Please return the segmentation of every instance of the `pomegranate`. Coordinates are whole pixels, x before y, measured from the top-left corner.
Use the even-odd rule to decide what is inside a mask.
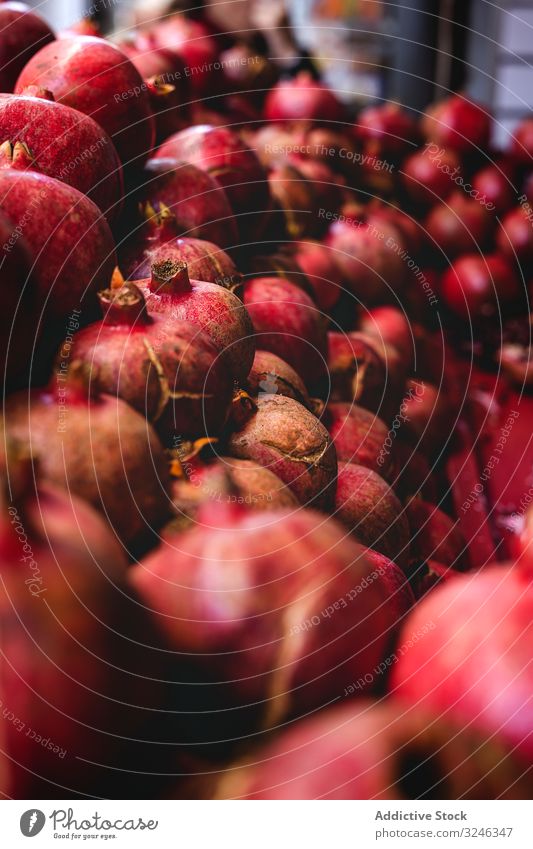
[[[393,451],[396,467],[399,471],[398,476],[394,483],[395,490],[403,500],[407,499],[412,496],[419,495],[430,501],[437,501],[437,486],[433,469],[424,455],[413,448],[398,431],[403,419],[398,418],[399,425],[393,433],[396,433]]]
[[[355,134],[367,154],[380,157],[389,157],[395,160],[411,149],[412,145],[418,140],[418,131],[415,121],[398,104],[391,102],[376,106],[370,106],[362,110],[357,119],[355,126]]]
[[[266,255],[256,255],[249,257],[246,266],[247,274],[256,277],[279,277],[287,280],[302,290],[317,303],[317,299],[311,281],[303,271],[292,252],[291,243],[279,246],[275,253]]]
[[[274,227],[278,225],[280,241],[286,232],[292,239],[300,239],[306,236],[312,237],[318,234],[324,226],[319,217],[319,205],[317,189],[314,183],[310,180],[296,167],[292,164],[281,164],[271,169],[268,176],[270,191],[279,220],[274,219]],[[272,235],[278,235],[275,229]]]
[[[436,561],[445,566],[460,570],[464,569],[468,559],[465,541],[460,530],[460,524],[454,521],[439,508],[418,498],[410,499],[406,507],[406,512],[411,532],[411,546],[413,553],[420,562],[427,561]]]
[[[421,640],[402,656],[392,670],[391,690],[407,704],[414,703],[418,709],[435,709],[440,716],[495,736],[512,747],[529,763],[533,755],[533,738],[531,726],[531,698],[533,683],[530,653],[532,630],[530,574],[518,564],[493,564],[478,572],[455,577],[427,595],[414,609],[405,622],[400,640],[420,628],[423,623],[434,622],[435,628],[430,637]]]
[[[0,148],[0,166],[22,170],[31,169],[60,180],[89,196],[104,213],[110,222],[117,221],[122,209],[123,195],[122,168],[113,144],[108,136],[94,120],[76,110],[48,99],[45,92],[40,95],[37,91],[38,97],[0,95],[0,138],[6,141]]]
[[[293,244],[291,254],[311,285],[314,298],[319,308],[325,312],[329,312],[338,302],[344,282],[337,263],[332,253],[325,245],[315,241],[300,241]]]
[[[327,341],[324,323],[321,314],[309,296],[287,280],[280,278],[258,277],[245,281],[244,290],[244,303],[252,321],[257,338],[257,343],[262,349],[278,355],[294,368],[308,386],[314,383],[324,375],[326,364]]]
[[[82,317],[86,322],[95,308],[97,290],[108,285],[116,262],[113,238],[108,225],[98,207],[75,188],[39,173],[0,168],[0,207],[15,225],[8,244],[18,242],[18,227],[30,249],[38,284],[39,301],[52,321],[63,322],[73,309],[83,307]],[[64,336],[64,326],[60,329]]]
[[[391,598],[388,585],[361,547],[333,520],[308,509],[253,512],[241,506],[210,501],[199,511],[198,525],[185,532],[165,535],[161,547],[129,572],[131,582],[165,629],[173,650],[193,657],[204,693],[210,680],[219,682],[215,696],[208,691],[209,735],[221,740],[220,724],[224,719],[224,704],[235,718],[236,710],[253,710],[256,723],[267,729],[288,718],[322,706],[356,679],[371,673],[384,657],[397,626],[397,599]]]
[[[478,194],[478,199],[484,202],[487,207],[493,210],[499,217],[513,206],[515,192],[511,181],[505,172],[505,170],[497,164],[492,164],[485,167],[476,173],[472,180],[472,187]]]
[[[155,635],[143,610],[135,610],[126,593],[126,558],[108,525],[88,504],[45,483],[34,484],[32,462],[11,445],[2,472],[2,491],[8,492],[6,478],[9,474],[10,505],[5,505],[0,523],[0,610],[2,621],[2,655],[0,663],[0,685],[3,713],[0,723],[1,747],[7,758],[7,776],[1,776],[1,794],[22,799],[46,794],[55,797],[66,789],[76,794],[111,793],[114,768],[132,753],[138,770],[142,763],[137,741],[143,733],[140,723],[152,710],[160,710],[157,662],[144,648]]]
[[[183,465],[187,476],[172,482],[172,500],[179,517],[184,516],[197,520],[197,516],[200,506],[210,499],[231,504],[243,505],[248,509],[256,511],[267,511],[300,507],[298,499],[276,474],[253,461],[221,456],[214,463],[206,464],[184,460]],[[173,531],[175,523],[167,528]],[[205,527],[205,514],[203,519]]]
[[[150,106],[154,117],[156,128],[156,143],[160,144],[168,137],[182,129],[189,119],[186,108],[181,105],[188,100],[181,89],[174,85],[165,81],[165,75],[157,76],[147,78],[146,83],[150,99]]]
[[[306,158],[300,155],[292,154],[288,156],[288,164],[293,166],[303,177],[311,182],[314,188],[315,202],[313,211],[319,216],[321,209],[336,210],[341,205],[343,197],[341,180],[327,163],[318,159]]]
[[[277,81],[279,74],[276,64],[265,56],[257,54],[247,45],[243,43],[238,43],[223,51],[220,56],[220,61],[223,68],[227,88],[231,91],[240,91],[250,101],[259,103],[264,99],[264,95]]]
[[[247,380],[247,389],[253,397],[266,394],[277,394],[292,398],[312,411],[312,405],[305,385],[295,370],[284,360],[269,351],[257,350],[252,367]]]
[[[366,338],[362,333],[343,333],[329,331],[328,336],[328,375],[331,382],[331,400],[354,402],[367,409],[378,412],[383,403],[387,387],[387,375],[385,363],[380,357],[373,346],[374,340]]]
[[[323,419],[333,441],[339,461],[359,464],[380,474],[389,482],[393,480],[395,469],[394,459],[391,451],[392,441],[386,426],[375,414],[353,404],[338,402],[329,402]]]
[[[204,331],[210,338],[229,365],[232,376],[239,381],[245,381],[252,366],[255,349],[252,325],[249,314],[237,296],[221,286],[202,281],[189,279],[187,263],[164,260],[152,265],[152,274],[149,279],[137,282],[145,297],[150,314],[165,314],[168,319],[186,321]]]
[[[151,28],[151,37],[154,43],[160,47],[169,50],[185,68],[185,74],[189,81],[192,101],[201,100],[218,92],[221,69],[217,67],[219,50],[215,39],[208,25],[204,22],[180,15],[173,15],[164,19]]]
[[[289,397],[272,394],[258,396],[256,412],[245,422],[244,427],[228,436],[228,453],[238,458],[253,460],[274,472],[294,493],[302,504],[315,506],[326,510],[333,502],[337,469],[336,453],[327,430],[315,416],[301,404]]]
[[[48,43],[54,41],[55,35],[42,17],[26,4],[17,2],[2,2],[0,6],[0,29],[2,36],[0,47],[0,92],[12,92],[19,74],[28,60],[38,51]]]
[[[154,154],[154,159],[172,159],[189,162],[204,171],[219,183],[224,189],[238,224],[240,233],[245,237],[250,239],[259,234],[262,228],[265,212],[271,206],[266,173],[253,150],[243,141],[239,134],[226,127],[194,126],[183,130],[166,139]]]
[[[520,296],[520,285],[512,265],[506,257],[496,253],[482,256],[473,253],[459,257],[443,275],[440,286],[441,295],[449,309],[465,321],[475,323],[492,317],[509,308]]]
[[[457,412],[449,393],[445,392],[444,387],[437,387],[429,382],[416,379],[410,379],[407,384],[407,390],[403,405],[403,436],[426,455],[431,458],[438,457],[446,448],[452,438],[456,421]]]
[[[464,253],[479,251],[488,244],[493,230],[493,222],[487,209],[477,201],[469,199],[461,191],[456,191],[444,202],[435,206],[429,213],[425,222],[425,227],[428,235],[437,250],[442,253],[444,260],[452,259]]]
[[[266,97],[264,107],[264,117],[266,121],[303,121],[327,123],[332,122],[342,122],[345,118],[345,109],[332,91],[324,84],[316,80],[307,71],[301,71],[294,78],[280,81],[269,91]]]
[[[228,254],[213,243],[202,239],[188,238],[175,238],[169,235],[169,229],[175,228],[175,222],[162,221],[161,227],[149,228],[146,240],[141,242],[141,247],[134,244],[135,239],[126,247],[121,257],[120,264],[126,278],[130,280],[138,280],[150,276],[152,263],[165,259],[170,259],[177,262],[186,262],[192,278],[220,285],[233,291],[240,287],[241,279],[234,262]]]
[[[533,227],[527,210],[520,206],[510,210],[505,214],[499,226],[496,236],[496,245],[501,252],[510,259],[515,259],[522,264],[530,264],[533,260]]]
[[[367,310],[361,313],[359,321],[359,330],[365,334],[374,336],[384,344],[396,348],[402,357],[408,370],[414,361],[415,342],[411,325],[405,313],[401,309],[391,306],[382,306]]]
[[[435,144],[430,144],[423,150],[418,151],[410,156],[403,162],[401,176],[403,185],[410,199],[429,207],[440,200],[445,200],[451,193],[454,187],[452,177],[460,173],[460,159],[453,151],[440,148]]]
[[[378,474],[363,466],[352,463],[341,463],[338,469],[337,488],[334,514],[350,531],[358,542],[375,550],[396,563],[406,572],[409,564],[409,524],[400,502],[390,487]]]
[[[511,142],[511,154],[518,164],[530,169],[533,159],[533,118],[527,117],[514,129]]]
[[[30,271],[31,263],[29,250],[23,238],[17,239],[11,247],[10,240],[13,236],[14,224],[0,213],[0,312],[0,375],[9,388],[19,378],[27,377],[27,371],[32,355],[31,341],[38,333],[37,289],[35,280]]]
[[[159,226],[161,213],[166,216],[170,212],[174,217],[173,222],[175,226],[174,235],[205,239],[223,247],[234,245],[237,240],[237,227],[227,197],[222,187],[206,173],[188,163],[178,163],[174,160],[152,159],[147,163],[144,173],[144,180],[138,196],[146,218],[154,226]]]
[[[120,49],[105,39],[86,36],[75,36],[56,41],[42,48],[24,67],[17,81],[15,92],[21,94],[27,86],[36,85],[52,92],[57,101],[95,118],[112,139],[123,164],[129,168],[142,166],[153,147],[155,136],[155,123],[151,110],[147,88],[135,66]]]
[[[185,76],[185,67],[181,59],[172,51],[157,44],[154,38],[148,34],[138,31],[118,42],[118,46],[134,65],[144,80],[161,75],[165,81],[174,84],[178,84],[184,95],[183,100],[187,99],[186,94],[188,89],[187,80]]]
[[[232,397],[233,381],[224,359],[220,357],[218,349],[208,336],[189,322],[170,319],[164,314],[149,315],[142,292],[133,284],[126,284],[118,289],[104,290],[98,294],[104,318],[76,333],[70,351],[71,358],[86,363],[91,369],[91,381],[96,391],[121,398],[147,417],[154,425],[165,442],[169,443],[174,435],[187,439],[216,435],[225,423]]]
[[[491,116],[485,107],[468,99],[464,95],[454,94],[428,108],[421,122],[421,128],[427,140],[445,148],[453,150],[461,155],[468,154],[474,154],[480,150],[486,150],[489,144],[491,129]]]
[[[15,393],[6,402],[6,423],[8,435],[27,445],[38,454],[43,478],[86,500],[105,514],[118,537],[126,544],[141,545],[152,530],[161,525],[168,512],[168,475],[165,455],[156,433],[143,417],[119,398],[92,392],[90,372],[80,362],[72,361],[68,367],[68,350],[64,348],[60,351],[59,369],[48,388]]]
[[[502,740],[483,736],[467,727],[443,722],[439,715],[409,708],[393,699],[377,704],[367,702],[337,706],[296,724],[247,760],[226,772],[211,788],[211,795],[219,799],[291,799],[295,800],[340,799],[344,800],[379,799],[384,800],[529,798],[531,782],[524,771],[524,764]]]

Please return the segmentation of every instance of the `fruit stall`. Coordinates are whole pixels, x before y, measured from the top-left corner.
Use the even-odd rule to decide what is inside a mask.
[[[290,47],[283,17],[226,26],[206,9],[176,10],[148,3],[127,21],[106,1],[59,28],[37,8],[6,1],[0,4],[0,354],[4,386],[0,475],[0,797],[7,799],[273,799],[424,800],[528,799],[533,791],[533,384],[530,296],[533,292],[533,112],[511,112],[475,78],[437,64],[405,103],[391,94],[404,89],[388,68],[388,18],[372,23],[372,37],[343,44],[347,55],[366,45],[347,80],[362,80],[361,97],[349,97],[311,39],[298,54],[298,14]],[[430,50],[445,50],[436,27]],[[475,38],[455,60],[475,55]]]

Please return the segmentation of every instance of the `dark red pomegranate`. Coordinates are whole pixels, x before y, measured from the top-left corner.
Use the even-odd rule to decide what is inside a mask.
[[[292,398],[312,411],[312,405],[307,390],[303,381],[296,371],[285,361],[269,351],[257,350],[255,354],[253,365],[247,379],[247,390],[254,397],[267,394],[275,394],[282,395]]]
[[[460,160],[457,154],[450,150],[446,150],[435,144],[429,144],[423,149],[412,154],[403,162],[401,175],[403,186],[411,199],[426,206],[430,206],[439,201],[445,200],[452,192],[455,185],[452,179],[454,176],[461,175]]]
[[[392,345],[401,354],[408,370],[413,361],[415,350],[415,341],[410,322],[405,313],[397,307],[389,306],[371,308],[362,312],[359,321],[359,328],[363,333],[374,336],[386,345]]]
[[[152,263],[166,259],[186,263],[192,278],[220,285],[231,290],[240,288],[241,278],[231,257],[214,243],[201,239],[172,237],[169,231],[176,226],[174,221],[163,220],[160,227],[148,228],[146,238],[141,241],[141,247],[137,244],[139,240],[133,237],[120,258],[120,265],[126,279],[131,280],[143,279],[150,276]]]
[[[462,319],[476,324],[497,314],[498,310],[504,310],[520,296],[520,285],[511,263],[503,255],[494,253],[487,255],[470,254],[459,257],[443,275],[440,286],[441,295],[449,308]]]
[[[187,87],[187,81],[185,77],[185,67],[181,59],[173,52],[166,48],[161,47],[149,33],[138,31],[118,42],[118,46],[136,67],[139,73],[144,80],[157,76],[163,76],[164,80],[174,85],[178,83],[179,87],[184,86],[182,90],[185,94]]]
[[[250,238],[260,232],[266,211],[270,208],[270,199],[266,172],[254,152],[237,133],[227,127],[195,126],[181,131],[167,139],[156,151],[154,158],[170,159],[189,162],[204,171],[217,181],[224,188],[241,233]]]
[[[70,351],[71,358],[86,363],[91,369],[91,382],[96,392],[119,397],[146,416],[168,445],[174,436],[185,440],[217,435],[226,421],[232,397],[233,381],[231,373],[218,349],[208,336],[191,323],[170,318],[163,313],[150,315],[141,292],[134,284],[126,284],[118,289],[104,290],[98,294],[104,318],[76,333]]]
[[[527,117],[514,129],[511,144],[511,153],[516,161],[522,166],[530,169],[533,161],[533,118]]]
[[[316,80],[307,71],[301,71],[294,78],[278,82],[267,95],[264,107],[264,118],[268,121],[298,121],[321,122],[342,122],[345,117],[345,109],[332,91],[324,84]]]
[[[504,169],[495,163],[487,166],[476,173],[472,180],[472,186],[474,190],[478,195],[477,199],[485,204],[487,208],[501,216],[504,213],[513,205],[515,192],[514,193],[512,182],[509,178]]]
[[[111,137],[124,166],[140,167],[152,151],[155,138],[155,124],[146,87],[137,69],[120,49],[105,39],[82,36],[75,36],[56,41],[40,50],[26,65],[18,78],[15,91],[20,94],[29,86],[36,85],[52,92],[55,100],[93,117]]]
[[[30,252],[23,237],[10,244],[14,233],[14,224],[0,213],[0,376],[9,389],[19,377],[25,378],[33,353],[32,347],[39,334],[39,315],[36,280],[30,272],[31,265]]]
[[[384,422],[374,414],[353,404],[338,402],[329,402],[326,408],[323,420],[333,440],[339,461],[359,464],[376,472],[385,478],[388,482],[392,482],[395,470],[392,449],[392,439]]]
[[[417,379],[412,379],[407,382],[406,393],[403,405],[402,434],[417,450],[422,451],[428,458],[434,458],[444,451],[452,439],[457,420],[457,409],[450,393],[443,388],[429,382]]]
[[[257,398],[257,409],[240,430],[231,434],[228,440],[228,453],[239,458],[252,460],[269,469],[288,485],[302,504],[326,509],[333,504],[337,467],[336,453],[327,430],[315,416],[302,405],[290,397],[274,394],[263,394]]]
[[[480,251],[488,244],[494,228],[494,222],[490,212],[476,200],[472,200],[460,191],[454,191],[447,201],[433,207],[426,218],[425,226],[428,237],[432,240],[434,247],[445,260],[453,259],[461,254]]]
[[[316,241],[300,241],[293,244],[291,254],[309,281],[313,291],[315,301],[320,309],[327,312],[333,308],[339,299],[344,283],[338,264],[328,247]]]
[[[0,137],[4,142],[0,149],[0,167],[13,167],[18,170],[35,170],[66,183],[92,199],[111,222],[116,221],[122,209],[123,195],[122,168],[113,143],[100,126],[91,118],[70,107],[52,101],[43,92],[43,96],[16,96],[0,95]]]
[[[418,139],[418,130],[415,122],[404,109],[395,103],[391,102],[376,106],[369,106],[361,111],[355,124],[355,136],[361,142],[366,153],[378,157],[389,157],[396,159],[411,149]]]
[[[186,321],[206,332],[229,365],[232,377],[242,382],[246,379],[252,365],[255,349],[252,325],[249,314],[237,296],[222,286],[189,278],[187,264],[163,259],[152,266],[152,276],[147,280],[137,282],[146,298],[148,309],[151,314],[164,314],[167,319]]]
[[[452,567],[456,570],[462,571],[468,564],[467,546],[460,529],[459,523],[453,520],[445,513],[437,507],[418,498],[414,498],[409,501],[406,507],[406,513],[409,523],[411,534],[411,547],[413,555],[421,562],[428,561],[436,561],[446,566]]]
[[[235,245],[237,241],[237,229],[235,220],[225,192],[218,182],[203,171],[188,163],[178,163],[173,159],[152,159],[145,166],[143,182],[138,194],[138,199],[147,221],[151,222],[151,227],[159,226],[161,215],[168,217],[169,211],[173,217],[166,225],[168,231],[172,222],[174,236],[198,238],[213,242],[223,248]]]
[[[453,150],[460,154],[474,154],[480,150],[486,150],[489,146],[492,119],[489,111],[480,104],[474,102],[459,94],[454,94],[428,108],[421,122],[421,128],[427,140],[448,149]]]
[[[328,334],[328,377],[331,384],[330,400],[353,402],[365,408],[379,413],[388,390],[387,383],[387,373],[385,361],[379,356],[373,344],[375,339],[365,337],[363,333],[343,333],[331,331]]]
[[[356,800],[367,799],[388,801],[393,800],[530,798],[530,781],[524,770],[525,764],[499,736],[484,735],[460,724],[443,721],[439,713],[422,711],[416,706],[410,709],[394,698],[374,704],[366,701],[339,705],[293,725],[243,762],[238,763],[215,781],[210,794],[216,799],[289,800]],[[421,637],[430,641],[432,635],[427,626]],[[386,827],[375,832],[391,831],[390,823],[382,823]],[[385,660],[376,669],[388,671]],[[417,634],[409,632],[412,641]],[[391,665],[396,656],[388,659]]]
[[[205,22],[180,15],[173,15],[160,21],[150,30],[150,34],[155,44],[171,52],[185,67],[185,73],[190,83],[191,95],[192,100],[201,100],[217,92],[220,87],[221,69],[216,67],[218,61],[219,51],[216,41],[209,26]]]
[[[261,349],[272,352],[288,362],[297,372],[308,386],[317,382],[325,373],[327,352],[327,342],[325,326],[320,312],[309,296],[287,280],[280,278],[259,277],[245,281],[244,290],[244,303],[253,323],[258,345]]]
[[[0,92],[12,92],[20,72],[33,55],[48,43],[53,41],[55,37],[53,32],[43,18],[29,6],[23,3],[15,2],[2,2],[0,6],[0,30],[2,34],[0,45]]]
[[[0,169],[0,207],[15,225],[7,244],[15,245],[19,238],[17,226],[21,229],[24,240],[30,249],[38,286],[40,305],[51,320],[63,322],[73,309],[82,308],[82,317],[86,322],[96,306],[96,292],[109,284],[116,262],[113,238],[103,214],[91,200],[69,185],[39,173]],[[60,330],[64,336],[64,325]]]
[[[338,469],[337,488],[334,516],[340,520],[360,543],[375,550],[396,563],[406,572],[408,568],[410,556],[410,531],[407,517],[399,500],[390,487],[376,472],[358,464],[341,462]]]
[[[517,260],[525,264],[533,262],[533,223],[527,210],[520,206],[506,213],[498,227],[496,235],[496,244],[498,249],[511,260]]]
[[[406,704],[416,704],[417,709],[433,709],[442,717],[495,736],[515,749],[517,754],[530,764],[533,753],[533,736],[531,732],[531,697],[533,682],[530,650],[533,633],[531,576],[520,568],[520,564],[493,564],[475,573],[455,577],[424,597],[405,621],[400,641],[418,629],[423,623],[434,622],[435,628],[429,637],[421,640],[402,656],[392,670],[391,690]]]
[[[235,505],[210,501],[201,509],[197,526],[188,531],[166,535],[159,549],[130,571],[131,582],[165,630],[174,651],[186,653],[194,662],[205,693],[208,681],[220,682],[206,706],[211,713],[209,728],[211,739],[220,739],[222,689],[234,717],[237,709],[253,709],[257,724],[265,730],[290,717],[321,707],[362,676],[370,675],[385,655],[398,625],[398,601],[390,595],[389,587],[364,551],[335,521],[309,509],[254,512]]]
[[[59,353],[59,369],[47,389],[17,392],[6,402],[6,426],[8,435],[29,446],[38,455],[43,478],[84,499],[104,513],[120,540],[127,544],[138,545],[163,524],[169,510],[167,463],[163,449],[155,432],[142,416],[119,398],[106,395],[91,394],[91,378],[88,369],[75,361],[68,361],[68,350],[63,346]]]

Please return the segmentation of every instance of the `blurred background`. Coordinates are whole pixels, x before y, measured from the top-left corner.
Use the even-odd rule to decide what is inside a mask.
[[[123,34],[131,27],[160,16],[162,12],[180,9],[190,16],[207,18],[221,32],[241,33],[243,39],[254,42],[278,62],[284,74],[289,75],[311,63],[345,102],[356,107],[371,100],[394,99],[415,110],[424,109],[427,104],[451,90],[462,90],[491,107],[495,115],[494,144],[505,147],[509,132],[533,106],[533,88],[530,82],[530,61],[532,57],[533,0],[413,0],[409,4],[371,0],[209,0],[204,3],[119,0],[29,0],[58,29],[63,29],[85,17],[96,21],[104,33],[114,30]]]

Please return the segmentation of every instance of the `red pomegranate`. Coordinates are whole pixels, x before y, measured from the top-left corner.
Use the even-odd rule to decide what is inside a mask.
[[[329,312],[339,300],[344,283],[341,272],[335,259],[328,247],[317,241],[301,241],[293,243],[291,254],[309,281],[318,307],[325,312]]]
[[[2,36],[0,47],[0,92],[12,92],[20,72],[33,55],[48,43],[54,41],[55,35],[43,18],[28,5],[18,2],[2,2],[0,6],[0,29]]]
[[[265,212],[270,208],[270,199],[266,172],[254,152],[237,133],[226,127],[196,126],[185,129],[166,139],[156,152],[154,158],[170,159],[189,162],[207,173],[223,186],[238,224],[242,236],[251,238],[259,233],[262,228]]]
[[[249,314],[238,297],[222,286],[189,278],[187,264],[164,259],[152,266],[152,274],[149,279],[137,282],[146,299],[150,314],[165,314],[167,319],[186,321],[205,331],[229,365],[233,378],[241,382],[246,379],[251,368],[255,350],[252,325]]]
[[[389,306],[371,308],[362,312],[359,321],[359,328],[363,333],[374,336],[386,345],[392,345],[401,355],[408,369],[413,362],[415,350],[415,341],[411,325],[405,313],[397,307]]]
[[[163,449],[155,432],[142,416],[120,398],[92,393],[90,371],[79,362],[68,360],[69,347],[67,342],[59,352],[59,370],[54,376],[49,387],[33,391],[22,390],[9,398],[6,404],[6,426],[8,435],[29,446],[38,455],[43,478],[92,504],[106,516],[119,539],[126,544],[140,545],[164,522],[169,509],[167,463]]]
[[[243,301],[252,321],[257,338],[257,343],[262,349],[276,354],[289,363],[297,372],[308,386],[317,382],[325,373],[327,353],[327,341],[324,323],[320,312],[309,296],[293,284],[283,278],[258,277],[245,281]]]
[[[152,263],[166,259],[186,263],[192,278],[220,285],[233,291],[241,286],[241,278],[231,257],[214,243],[202,239],[190,238],[175,238],[169,233],[177,227],[175,221],[164,218],[160,227],[146,228],[146,239],[142,239],[140,247],[134,235],[120,257],[120,266],[127,280],[136,280],[150,277]]]
[[[392,451],[392,439],[384,422],[374,414],[353,404],[340,402],[329,402],[326,408],[323,421],[333,440],[339,461],[359,464],[376,472],[382,476],[390,483],[394,480],[395,466]]]
[[[164,19],[151,28],[150,35],[155,44],[171,52],[185,66],[185,73],[190,85],[192,100],[201,100],[215,93],[220,89],[221,67],[217,67],[219,52],[216,40],[213,36],[212,31],[205,22],[180,15],[173,15]]]
[[[122,209],[123,195],[122,168],[113,143],[97,122],[80,112],[65,105],[53,102],[53,96],[43,92],[43,96],[18,96],[0,95],[0,138],[5,140],[0,149],[0,166],[24,170],[35,170],[66,183],[92,199],[111,222],[117,221]]]
[[[362,110],[355,123],[355,137],[361,142],[366,153],[378,157],[390,157],[396,159],[411,149],[418,140],[418,130],[415,122],[406,111],[393,101],[377,106],[369,106]]]
[[[302,504],[327,509],[333,503],[337,470],[336,453],[327,430],[315,416],[301,404],[288,396],[274,394],[261,394],[257,400],[257,409],[240,429],[231,434],[228,440],[228,453],[238,458],[253,460],[274,472],[294,493]]]
[[[328,332],[328,378],[331,385],[330,397],[332,401],[353,402],[367,409],[379,413],[388,390],[386,363],[379,355],[375,347],[375,340],[360,333],[353,332],[348,334],[332,331]]]
[[[271,352],[262,350],[256,350],[252,368],[248,376],[246,388],[253,397],[266,394],[278,394],[292,398],[312,411],[312,404],[303,381],[297,372],[285,361]]]
[[[520,206],[506,213],[499,225],[496,235],[496,245],[501,252],[510,259],[526,264],[533,262],[533,225],[529,211]]]
[[[315,79],[306,71],[301,71],[294,78],[280,81],[268,92],[264,106],[264,118],[268,121],[304,121],[325,123],[330,122],[342,122],[345,117],[345,109],[332,91],[326,85]]]
[[[492,209],[496,214],[500,216],[512,207],[514,199],[514,192],[512,182],[504,169],[498,163],[486,166],[475,174],[472,180],[472,186],[474,190],[478,195],[478,200],[482,200],[487,206],[492,205]]]
[[[526,168],[530,168],[533,160],[533,118],[527,117],[513,131],[510,149],[513,157],[518,164]]]
[[[421,562],[436,561],[441,564],[462,571],[468,563],[467,545],[460,530],[460,525],[437,507],[418,498],[413,498],[406,506],[406,512],[411,532],[411,546],[413,554]]]
[[[231,373],[218,349],[208,336],[189,322],[170,319],[163,313],[151,315],[147,310],[143,295],[134,284],[126,284],[118,289],[104,290],[98,294],[104,318],[75,333],[70,352],[71,358],[86,363],[91,369],[91,381],[96,391],[121,398],[151,421],[164,441],[169,445],[174,437],[189,439],[217,435],[226,421],[232,397],[233,382]]]
[[[168,232],[173,224],[173,236],[200,238],[213,242],[223,248],[235,245],[237,241],[237,229],[235,220],[225,192],[218,182],[203,171],[188,163],[178,163],[173,159],[152,159],[145,166],[143,183],[138,192],[138,199],[146,218],[150,223],[150,229],[160,226],[161,216],[167,218],[170,211],[172,218],[165,223]]]
[[[477,201],[469,198],[460,191],[454,191],[448,200],[433,207],[426,218],[425,226],[428,236],[432,241],[435,249],[442,254],[445,260],[452,259],[462,254],[479,251],[488,245],[494,228],[494,222],[489,211]]]
[[[500,309],[504,310],[520,296],[520,285],[511,263],[501,254],[494,253],[487,255],[470,254],[459,257],[443,275],[440,286],[441,294],[449,309],[465,321],[477,323],[481,320],[495,316]]]
[[[8,244],[18,242],[17,224],[22,230],[24,240],[30,249],[38,285],[40,305],[51,320],[63,322],[62,333],[65,333],[64,321],[73,309],[82,308],[82,319],[87,321],[96,307],[96,291],[108,285],[116,262],[113,238],[106,220],[96,205],[75,188],[45,175],[34,172],[0,168],[0,207],[15,225]]]
[[[489,111],[481,105],[472,101],[460,94],[454,94],[428,108],[421,122],[421,127],[426,139],[447,149],[451,149],[460,154],[475,154],[479,149],[486,150],[489,146],[492,119]]]
[[[155,124],[146,87],[137,69],[119,48],[104,39],[85,36],[74,36],[56,41],[44,47],[26,64],[17,81],[15,92],[21,94],[27,86],[36,85],[52,92],[55,100],[95,118],[112,139],[124,166],[140,168],[152,150],[155,138]]]
[[[454,151],[441,148],[436,144],[429,144],[423,149],[412,154],[403,162],[401,175],[402,183],[410,199],[422,204],[429,206],[446,199],[452,192],[455,185],[452,178],[461,174],[461,164],[458,156]]]

